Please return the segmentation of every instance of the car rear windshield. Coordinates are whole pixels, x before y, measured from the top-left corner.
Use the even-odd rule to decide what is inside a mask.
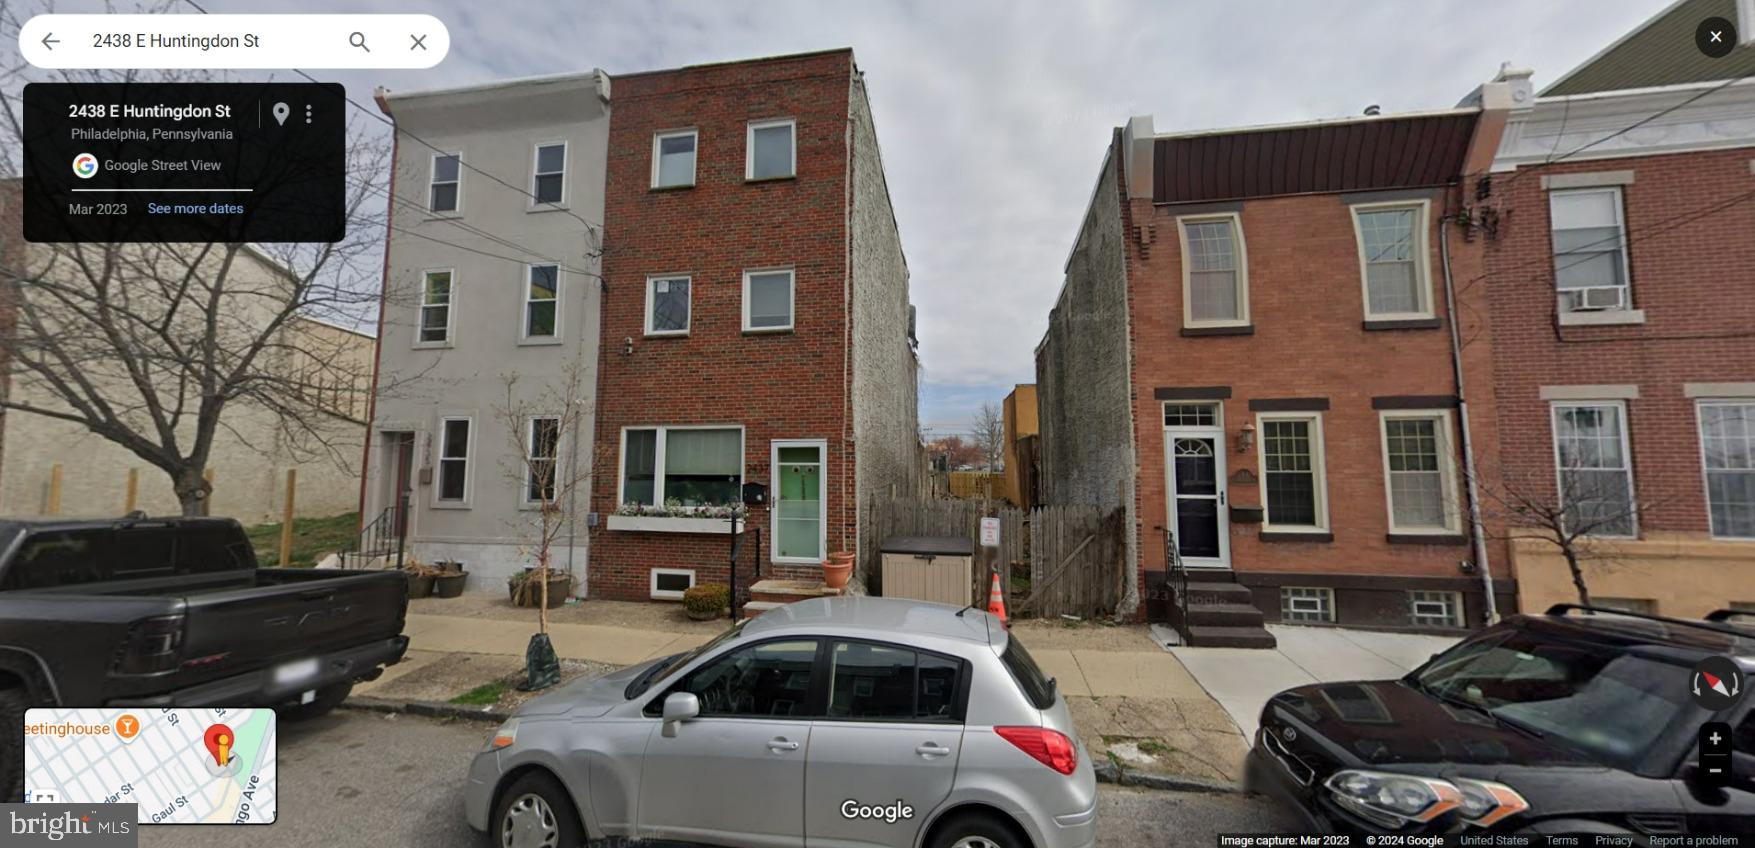
[[[6,570],[3,589],[42,589],[118,580],[203,574],[254,568],[254,558],[242,536],[224,526],[169,526],[160,524],[120,528],[86,528],[35,532],[28,536]]]
[[[1611,766],[1637,771],[1655,742],[1673,722],[1685,720],[1694,712],[1686,686],[1687,668],[1614,645],[1549,638],[1526,632],[1515,632],[1500,640],[1485,640],[1461,644],[1416,672],[1417,683],[1442,695],[1467,701],[1517,728],[1533,732]]]
[[[1054,679],[1045,676],[1035,661],[1014,634],[1008,639],[1006,647],[1001,655],[1001,660],[1008,669],[1029,701],[1039,709],[1047,709],[1055,703],[1056,687]]]

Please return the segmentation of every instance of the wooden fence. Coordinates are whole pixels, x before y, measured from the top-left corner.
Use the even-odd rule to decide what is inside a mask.
[[[1112,612],[1119,597],[1124,539],[1121,511],[1106,514],[1094,507],[1044,507],[1031,511],[995,505],[984,510],[981,502],[953,500],[878,499],[865,505],[861,525],[861,572],[868,586],[875,585],[874,575],[881,571],[881,544],[892,536],[947,536],[967,538],[976,546],[976,569],[970,597],[984,606],[991,584],[989,560],[999,568],[1006,607],[1009,613],[1041,616],[1076,615],[1090,618]],[[986,560],[979,545],[980,521],[985,514],[1001,519],[1001,546]]]

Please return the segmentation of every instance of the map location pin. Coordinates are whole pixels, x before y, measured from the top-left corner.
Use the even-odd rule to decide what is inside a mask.
[[[235,735],[229,726],[222,724],[215,724],[206,729],[204,736],[204,741],[207,748],[214,758],[217,765],[223,767],[228,764],[231,758],[231,749],[235,741]]]
[[[272,108],[272,113],[278,124],[283,125],[290,113],[290,109],[287,103],[283,102],[276,102]]]

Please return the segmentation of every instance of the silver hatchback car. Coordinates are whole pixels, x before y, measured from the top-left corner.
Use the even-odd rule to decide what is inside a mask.
[[[573,848],[587,838],[624,837],[736,846],[900,846],[904,848],[1083,848],[1094,844],[1097,795],[1093,768],[1056,686],[997,618],[979,610],[893,599],[862,597],[810,600],[777,608],[691,651],[571,684],[528,703],[496,731],[469,771],[465,800],[468,823],[503,848]]]

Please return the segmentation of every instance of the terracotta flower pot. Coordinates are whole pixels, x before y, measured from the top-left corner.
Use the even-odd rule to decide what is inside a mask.
[[[851,576],[853,565],[852,554],[831,554],[830,558],[823,562],[824,585],[828,588],[839,589],[846,586]]]

